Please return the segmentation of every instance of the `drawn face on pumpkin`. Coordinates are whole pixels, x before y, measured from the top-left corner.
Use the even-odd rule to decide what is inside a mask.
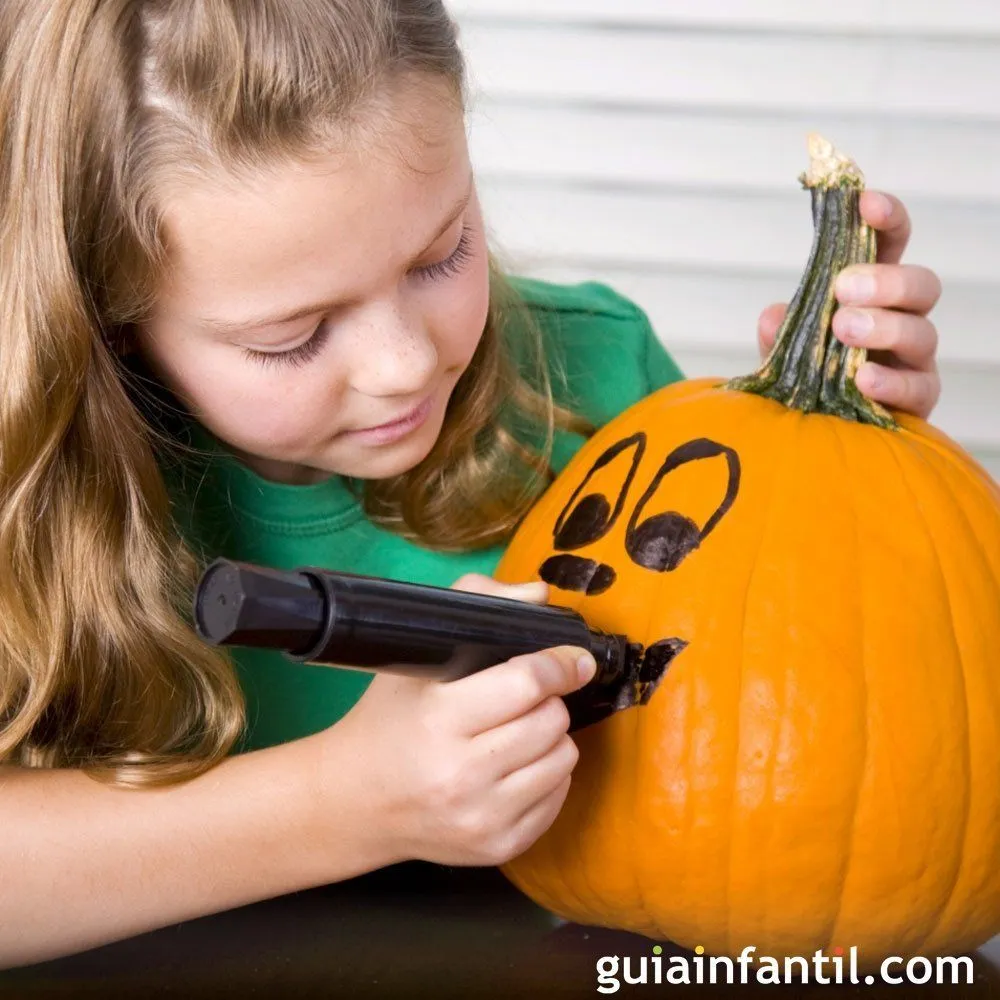
[[[636,491],[643,490],[630,513],[625,533],[624,556],[634,564],[653,573],[675,572],[696,551],[731,509],[740,490],[741,472],[740,458],[732,448],[703,437],[683,443],[668,454],[648,484],[634,483],[648,444],[645,432],[638,432],[609,446],[595,461],[557,518],[553,531],[555,554],[544,560],[538,575],[552,586],[592,596],[605,593],[615,586],[619,575],[614,566],[579,552],[606,536],[619,521]],[[582,699],[569,703],[575,729],[599,720],[612,712],[648,702],[673,658],[689,644],[683,637],[664,637],[647,646],[640,662],[633,664],[628,676],[620,680],[612,693],[604,692],[599,703]],[[701,525],[691,514],[673,510],[658,510],[656,501],[667,478],[695,462],[725,462],[726,485],[717,505]],[[614,479],[604,479],[600,487],[589,493],[586,489],[605,468],[620,459],[626,474],[613,501],[603,492]]]

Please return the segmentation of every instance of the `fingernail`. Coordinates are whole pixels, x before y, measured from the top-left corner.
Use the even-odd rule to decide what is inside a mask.
[[[859,372],[856,380],[862,383],[859,387],[863,392],[870,393],[878,390],[885,385],[885,377],[881,370],[870,365],[865,365]]]
[[[838,324],[851,339],[861,342],[867,340],[874,327],[874,319],[870,313],[864,311],[852,309],[845,309],[840,312],[840,320]]]
[[[858,304],[867,302],[875,295],[876,285],[874,277],[868,274],[860,273],[842,274],[838,279],[836,289],[838,298],[842,301]]]
[[[596,662],[592,655],[584,654],[577,659],[578,676],[581,683],[586,683],[596,674]]]
[[[880,193],[871,193],[871,199],[875,205],[880,215],[887,218],[892,214],[892,202],[884,195]]]

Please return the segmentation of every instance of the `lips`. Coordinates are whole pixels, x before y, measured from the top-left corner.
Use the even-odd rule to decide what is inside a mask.
[[[380,446],[396,442],[408,436],[426,423],[432,412],[435,397],[432,392],[420,405],[394,421],[376,426],[341,432],[343,436],[368,446]]]
[[[411,421],[415,418],[428,402],[426,398],[413,409],[394,419],[381,424],[357,429],[361,433],[389,429]]]

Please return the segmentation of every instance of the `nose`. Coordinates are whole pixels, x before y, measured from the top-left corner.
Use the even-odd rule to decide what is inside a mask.
[[[413,311],[404,311],[398,302],[390,301],[371,305],[354,326],[351,347],[351,385],[355,391],[373,397],[413,396],[429,386],[438,365],[438,349],[422,316]]]

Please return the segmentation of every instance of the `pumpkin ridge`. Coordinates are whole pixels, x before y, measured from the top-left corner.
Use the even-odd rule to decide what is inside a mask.
[[[794,427],[788,436],[790,441],[782,451],[782,460],[780,468],[780,476],[782,480],[788,475],[791,457],[796,453],[793,442],[801,437],[804,425],[805,415],[796,411],[790,411]],[[773,801],[775,790],[775,771],[778,754],[773,748],[768,763],[765,799],[769,802]],[[779,721],[776,731],[776,742],[780,744],[782,725],[781,720],[784,716],[788,700],[787,667],[783,674],[781,707],[774,713]],[[770,936],[772,929],[768,924],[770,913],[770,902],[766,894],[766,884],[770,879],[772,873],[765,867],[764,874],[765,890],[763,902],[763,923],[760,931]],[[777,518],[778,503],[770,503],[768,511],[768,516],[763,538],[766,541]],[[773,858],[773,823],[771,833],[767,840],[763,856],[768,859]],[[727,947],[731,946],[732,938],[729,917],[726,921],[726,939]],[[773,494],[781,498],[783,493],[775,485]],[[774,477],[775,483],[780,478],[777,472]],[[742,668],[746,669],[745,657]]]
[[[828,944],[837,941],[841,935],[838,929],[846,898],[857,833],[857,823],[866,776],[871,765],[870,741],[871,725],[871,687],[869,679],[869,659],[866,655],[864,598],[858,617],[861,676],[863,695],[865,741],[854,794],[849,835],[835,913],[831,923]],[[850,451],[844,443],[840,427],[834,422],[828,422],[833,436],[844,457],[844,463],[852,493],[856,493],[857,476],[851,473]],[[861,543],[859,514],[854,507],[855,547],[857,553],[858,579],[864,579],[862,567],[865,558]]]
[[[640,824],[634,821],[638,813],[637,809],[640,791],[643,786],[641,779],[640,769],[643,758],[642,751],[642,728],[645,714],[634,710],[632,714],[632,742],[635,766],[626,770],[631,776],[631,800],[630,813],[633,818],[629,848],[632,857],[640,857],[641,846],[637,842],[644,830],[640,830]],[[653,919],[642,889],[642,881],[636,866],[631,866],[635,888],[634,893],[638,903],[638,909],[642,919],[647,927],[655,927],[656,923]],[[647,622],[645,634],[649,634],[651,615]]]
[[[933,450],[948,461],[952,467],[963,472],[966,478],[974,483],[978,492],[984,494],[988,503],[1000,503],[1000,486],[975,459],[967,455],[961,455],[948,445],[955,444],[949,437],[944,441],[923,432],[922,427],[908,427],[904,425],[901,429],[901,437],[910,446],[920,452],[926,447]],[[939,429],[927,424],[927,428],[943,434]]]
[[[963,521],[973,535],[976,534],[969,514],[949,478],[927,453],[923,453],[921,457],[932,470],[943,487],[944,494],[948,497],[953,508],[958,511]],[[989,546],[973,546],[972,549],[992,586],[992,592],[997,596],[997,605],[1000,606],[1000,562],[995,566],[986,554],[991,550]],[[941,449],[934,448],[933,453],[940,462]],[[940,920],[935,926],[934,933],[937,934],[940,926]],[[987,495],[986,500],[988,504],[991,496]],[[996,524],[1000,529],[1000,518]]]
[[[959,512],[964,523],[972,533],[976,534],[972,520],[948,479],[932,461],[922,449],[914,448],[920,458],[933,472],[955,509]],[[978,477],[972,475],[969,467],[959,462],[957,457],[946,450],[939,448],[933,448],[934,453],[941,458],[950,462],[951,466],[960,468],[967,473],[967,477],[979,485]],[[1000,607],[1000,581],[990,561],[984,557],[982,565],[987,569],[987,574],[994,582],[997,589],[998,605]],[[989,503],[992,497],[984,491],[984,499]],[[983,556],[984,549],[976,549],[978,555]],[[996,521],[1000,526],[1000,517]]]
[[[638,814],[638,801],[641,788],[645,787],[640,772],[641,762],[645,759],[642,753],[642,730],[645,713],[633,712],[633,749],[636,766],[631,769],[633,784],[631,814],[634,819]],[[636,885],[636,896],[639,901],[642,913],[649,926],[656,926],[659,920],[659,914],[653,919],[642,888],[642,880],[636,868],[632,867]],[[640,824],[633,821],[630,847],[634,857],[641,857],[636,839],[646,831],[640,829]],[[648,606],[643,635],[648,636],[652,634],[653,619],[658,602],[650,601]]]
[[[915,511],[928,540],[945,594],[949,613],[947,617],[955,651],[963,696],[964,716],[964,738],[963,742],[966,776],[961,841],[962,849],[957,859],[953,874],[951,887],[941,903],[928,931],[914,949],[914,954],[919,954],[924,944],[936,931],[942,917],[947,912],[958,884],[965,858],[965,850],[971,807],[971,776],[972,772],[970,743],[971,721],[968,703],[968,695],[960,643],[954,619],[952,598],[948,578],[925,513],[920,502],[919,493],[912,485],[904,464],[893,445],[879,436],[884,449],[889,452],[899,471],[900,479],[913,498]]]
[[[737,808],[737,794],[740,775],[740,749],[743,738],[742,714],[741,710],[744,685],[744,671],[742,666],[746,661],[746,637],[749,614],[750,597],[767,536],[772,527],[774,506],[772,501],[777,491],[776,482],[787,472],[788,456],[792,451],[786,447],[780,452],[784,456],[782,466],[775,470],[770,479],[770,487],[766,499],[768,513],[764,521],[753,558],[750,562],[750,573],[744,598],[740,631],[740,654],[741,668],[738,673],[738,689],[735,701],[737,713],[737,733],[734,751],[735,758],[732,770],[733,785],[730,800],[729,829],[733,831]],[[730,905],[733,893],[733,881],[735,846],[735,837],[731,835],[728,849],[725,906],[727,914],[732,912]],[[725,942],[727,950],[731,950],[733,942],[729,918],[727,916],[725,930]],[[796,435],[801,431],[801,415],[795,415]]]
[[[971,716],[964,664],[961,657],[961,646],[952,612],[953,602],[946,572],[925,516],[918,503],[918,515],[926,533],[932,540],[932,546],[941,577],[944,583],[949,609],[949,618],[955,643],[959,653],[959,671],[963,693],[965,738],[963,742],[967,776],[961,847],[954,873],[951,888],[932,923],[928,932],[920,942],[916,952],[921,952],[927,941],[935,937],[943,919],[950,907],[961,878],[968,853],[967,849],[971,818],[973,773],[971,739]],[[962,519],[971,529],[971,525],[963,509],[948,486],[947,481],[919,449],[914,449],[918,459],[928,467],[937,481],[945,487],[943,491],[952,507],[957,509]],[[894,449],[890,448],[904,481],[916,500],[916,495],[906,475],[904,464]]]
[[[927,454],[921,454],[921,458],[927,463],[943,486],[945,494],[949,497],[954,507],[960,514],[963,521],[971,533],[976,534],[972,520],[948,479],[928,458]],[[988,577],[994,584],[998,599],[997,603],[1000,608],[1000,574],[994,568],[992,563],[983,553],[989,549],[976,547],[975,552],[980,556]],[[934,449],[937,455],[944,458],[952,458],[952,464],[964,468],[947,451],[943,452],[939,449]],[[1000,517],[996,521],[1000,529]],[[985,499],[989,502],[990,498],[988,494]]]

